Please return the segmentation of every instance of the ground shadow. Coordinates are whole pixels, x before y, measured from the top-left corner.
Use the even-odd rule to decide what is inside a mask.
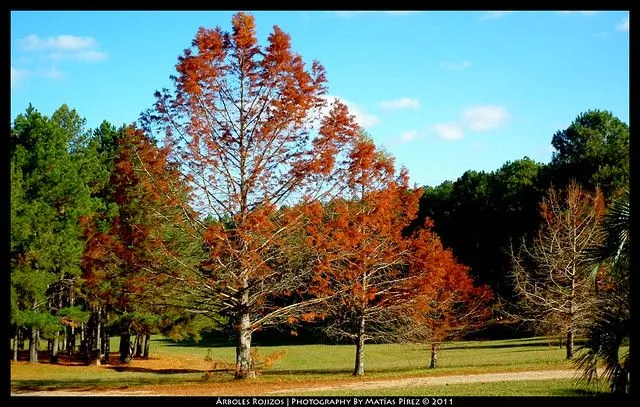
[[[51,361],[51,354],[47,351],[38,351],[38,362],[34,364],[49,364],[67,367],[85,367],[91,365],[95,365],[95,362],[87,361],[85,354],[78,351],[76,351],[70,355],[66,352],[62,352],[58,353],[58,359],[55,363]],[[119,352],[111,352],[109,356],[109,360],[101,360],[100,365],[109,366],[118,366],[123,364],[120,360]],[[18,352],[18,362],[29,362],[29,352],[22,350]],[[140,360],[140,357],[135,357],[132,359]],[[156,358],[149,358],[141,360],[151,360]]]
[[[128,378],[124,380],[120,379],[93,379],[84,381],[72,380],[24,380],[16,381],[11,383],[11,392],[16,394],[32,392],[64,391],[77,392],[85,392],[128,389],[146,385],[176,383],[169,377],[164,377],[160,380],[151,378]],[[200,377],[189,380],[181,380],[180,383],[197,383],[201,381]]]
[[[189,369],[155,369],[129,366],[125,365],[117,365],[115,366],[107,366],[107,368],[118,372],[130,372],[143,373],[166,374],[176,374],[199,373],[203,373],[209,370]]]
[[[556,348],[560,348],[559,342],[549,341],[542,341],[538,340],[527,343],[522,343],[523,341],[512,343],[488,344],[478,344],[445,346],[441,349],[446,350],[474,349],[498,349],[511,348],[536,347],[547,348],[551,347]],[[573,345],[578,346],[582,344],[582,342],[575,341]],[[564,344],[561,345],[564,347]]]
[[[206,338],[196,342],[196,341],[191,339],[178,341],[175,341],[171,339],[163,338],[155,339],[151,341],[163,344],[165,346],[174,347],[172,346],[181,347],[210,348],[235,347],[235,343],[229,340],[214,338],[215,339]]]

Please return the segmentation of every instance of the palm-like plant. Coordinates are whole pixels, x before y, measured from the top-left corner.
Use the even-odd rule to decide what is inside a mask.
[[[628,191],[610,205],[602,225],[603,243],[589,251],[597,271],[605,266],[604,287],[598,291],[601,298],[601,305],[593,317],[593,322],[587,333],[587,340],[580,349],[584,351],[576,361],[583,378],[589,384],[598,379],[597,367],[601,361],[604,365],[603,377],[608,381],[612,392],[630,393],[630,381],[631,359],[629,351],[620,355],[620,348],[624,340],[630,336],[631,325],[630,304],[630,247],[631,243],[630,226],[630,195]]]

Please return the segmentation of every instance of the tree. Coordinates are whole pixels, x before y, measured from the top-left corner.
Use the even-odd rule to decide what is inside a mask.
[[[88,178],[92,195],[100,204],[95,212],[80,219],[83,230],[83,237],[86,242],[82,258],[82,299],[90,315],[86,329],[87,340],[85,346],[87,363],[93,362],[99,364],[104,361],[108,363],[110,354],[110,335],[108,323],[120,293],[114,274],[109,272],[109,267],[118,265],[117,258],[111,250],[113,242],[109,237],[108,232],[111,224],[117,216],[119,209],[115,199],[115,186],[111,181],[119,151],[120,142],[127,132],[125,126],[117,129],[105,120],[93,132],[87,143],[83,170],[90,174]]]
[[[415,217],[420,191],[408,191],[406,173],[395,179],[393,160],[387,155],[376,151],[370,138],[362,137],[353,155],[353,163],[349,177],[350,197],[337,199],[323,206],[318,203],[312,206],[308,231],[309,246],[313,247],[318,261],[315,266],[313,290],[317,295],[331,297],[330,301],[324,303],[323,315],[329,322],[325,328],[329,336],[350,339],[357,345],[353,376],[364,375],[364,345],[367,340],[389,340],[397,335],[399,317],[402,313],[401,309],[408,301],[411,275],[407,268],[409,241],[402,236],[403,231]]]
[[[630,277],[631,244],[630,223],[630,195],[628,190],[616,199],[608,209],[601,226],[603,237],[601,244],[591,248],[592,260],[600,274],[602,288],[598,291],[599,305],[587,330],[586,341],[579,349],[584,351],[577,360],[576,364],[583,373],[583,378],[589,383],[598,379],[598,361],[604,361],[604,377],[609,381],[611,390],[615,392],[629,393],[631,382],[631,357],[629,351],[620,356],[620,348],[624,341],[630,337],[632,326],[630,304],[631,300]]]
[[[130,342],[133,335],[141,346],[139,353],[142,357],[142,334],[145,338],[158,329],[162,319],[159,315],[167,313],[166,305],[158,302],[170,281],[163,272],[174,271],[184,263],[196,264],[202,260],[202,251],[181,246],[181,236],[185,213],[191,215],[188,208],[177,207],[170,196],[185,196],[188,192],[179,175],[166,161],[166,151],[158,148],[142,131],[129,127],[107,139],[108,145],[103,149],[111,158],[108,184],[102,192],[108,209],[92,218],[84,219],[85,233],[88,243],[84,254],[85,286],[88,303],[97,307],[97,317],[106,322],[110,312],[113,318],[108,327],[116,330],[120,337],[120,358],[122,363],[128,363],[132,356]],[[97,341],[100,337],[97,332],[93,336],[92,349],[99,349]]]
[[[489,206],[490,198],[490,174],[470,170],[466,172],[453,183],[446,207],[448,212],[445,216],[427,211],[423,212],[423,216],[431,218],[434,222],[436,233],[441,234],[446,247],[453,247],[455,255],[460,258],[463,263],[471,266],[474,274],[483,282],[494,282],[493,270],[487,266],[487,252],[491,251],[490,245],[493,239],[488,238],[487,234],[496,229],[489,227],[490,219],[490,210]],[[425,196],[423,208],[427,209],[431,206],[429,202],[434,191]],[[450,189],[444,183],[442,193]]]
[[[363,136],[354,151],[349,181],[349,196],[334,200],[324,206],[317,204],[310,208],[312,214],[308,229],[309,246],[314,248],[317,259],[313,289],[317,294],[331,297],[321,307],[329,336],[351,339],[357,348],[353,376],[364,375],[364,346],[367,341],[395,341],[409,337],[409,333],[418,331],[412,325],[423,322],[414,310],[418,307],[425,311],[425,305],[446,291],[457,293],[450,312],[466,303],[467,288],[463,285],[471,280],[467,273],[468,269],[455,262],[450,252],[444,250],[439,238],[431,230],[432,224],[429,220],[420,226],[414,223],[422,190],[409,188],[405,169],[396,177],[392,158],[383,151],[377,151],[370,138]]]
[[[475,286],[473,280],[469,274],[469,268],[454,259],[451,251],[443,248],[437,236],[430,235],[430,245],[421,245],[421,255],[424,271],[428,276],[430,289],[417,294],[407,314],[406,331],[403,339],[425,341],[431,346],[430,368],[436,368],[438,361],[438,346],[445,340],[457,339],[474,329],[482,325],[490,315],[490,302],[493,296],[487,285]]]
[[[30,350],[30,361],[37,362],[37,345],[40,336],[52,340],[52,362],[56,360],[59,330],[69,314],[67,308],[73,306],[72,298],[78,286],[80,270],[80,258],[83,248],[82,234],[78,220],[81,216],[94,210],[95,202],[91,199],[84,173],[80,171],[81,151],[84,145],[84,122],[75,111],[63,105],[49,118],[43,116],[30,106],[24,115],[18,115],[12,128],[10,145],[12,194],[11,209],[11,248],[12,320],[18,327],[23,326],[31,329]]]
[[[522,318],[535,324],[541,332],[566,332],[566,359],[573,358],[574,338],[577,333],[583,332],[597,305],[594,282],[591,273],[592,267],[589,262],[588,248],[599,243],[600,236],[598,230],[602,217],[604,205],[602,194],[598,191],[593,194],[588,193],[575,183],[571,183],[563,192],[550,188],[540,204],[540,212],[544,221],[533,241],[529,247],[523,242],[518,252],[511,251],[513,262],[512,276],[515,289],[521,300],[519,304]]]
[[[251,377],[251,334],[263,326],[284,320],[303,303],[278,306],[273,300],[282,294],[304,286],[305,273],[288,266],[286,260],[287,244],[305,224],[293,211],[278,212],[283,205],[292,207],[298,203],[327,199],[338,192],[347,170],[349,147],[358,136],[359,130],[344,104],[336,102],[330,107],[325,97],[325,69],[315,60],[308,71],[301,57],[291,50],[289,36],[275,25],[265,48],[258,45],[253,16],[238,12],[232,19],[232,33],[225,32],[220,28],[199,30],[190,48],[179,59],[173,89],[156,93],[157,101],[154,111],[142,116],[142,127],[147,131],[162,134],[169,159],[192,189],[188,197],[177,198],[177,205],[194,207],[198,214],[190,218],[192,243],[203,245],[208,254],[208,260],[180,275],[184,291],[180,296],[190,311],[226,315],[234,326],[236,337],[236,378]]]
[[[467,171],[454,182],[446,181],[434,188],[426,188],[420,203],[420,219],[431,218],[434,223],[434,230],[441,238],[444,245],[451,248],[458,259],[463,263],[471,267],[471,272],[480,283],[489,285],[499,296],[510,299],[514,298],[510,287],[506,282],[510,267],[510,259],[505,250],[512,239],[518,239],[535,231],[540,221],[537,205],[547,187],[541,187],[539,175],[542,165],[524,156],[524,158],[507,162],[498,169],[490,173]]]
[[[629,127],[610,112],[597,110],[590,110],[579,115],[567,129],[558,131],[553,135],[552,144],[556,151],[553,154],[551,163],[554,167],[555,179],[554,183],[558,185],[565,185],[572,179],[593,191],[598,186],[608,201],[629,183]]]

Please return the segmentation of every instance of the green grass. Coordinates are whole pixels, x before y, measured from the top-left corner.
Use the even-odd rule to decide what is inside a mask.
[[[439,367],[435,371],[452,371],[469,373],[501,370],[535,370],[568,368],[572,364],[564,359],[565,351],[556,345],[550,345],[546,338],[527,338],[521,339],[490,341],[472,341],[448,343],[443,345],[439,352]],[[356,348],[352,345],[294,345],[261,347],[254,346],[261,355],[284,351],[283,355],[266,374],[277,372],[286,372],[306,374],[319,374],[352,373]],[[365,370],[368,374],[393,373],[423,373],[430,360],[430,347],[423,344],[365,344]],[[214,359],[232,363],[235,359],[235,347],[185,347],[165,339],[156,339],[152,345],[152,350],[155,355],[167,355],[178,354],[204,358],[208,350]]]
[[[564,360],[565,350],[543,338],[517,339],[493,341],[464,341],[444,344],[439,351],[439,365],[437,369],[427,369],[430,355],[428,346],[421,344],[366,344],[365,349],[365,379],[374,379],[457,374],[476,374],[498,372],[557,369],[574,369],[572,362]],[[36,389],[93,388],[122,388],[153,384],[176,383],[203,383],[204,369],[158,369],[132,368],[118,369],[113,366],[59,366],[42,363],[32,365],[20,362],[11,364],[11,385],[14,390]],[[270,369],[262,371],[258,381],[262,383],[288,383],[327,380],[358,380],[351,377],[354,361],[355,346],[351,345],[288,345],[257,347],[260,356],[280,352],[284,353]],[[416,387],[399,389],[381,389],[370,394],[411,394],[484,395],[483,390],[489,395],[548,395],[573,394],[580,389],[580,385],[564,380],[548,381],[535,381]],[[207,355],[217,361],[233,364],[235,357],[235,348],[227,343],[203,342],[197,344],[186,342],[175,342],[156,335],[152,340],[150,357],[154,359],[187,358],[201,365]],[[234,382],[231,371],[220,371],[212,374],[207,381],[217,383]],[[111,344],[111,349],[118,349],[118,341],[115,337]]]
[[[431,396],[435,397],[454,396],[478,396],[483,397],[512,396],[594,396],[606,394],[606,389],[601,387],[588,390],[581,388],[573,379],[555,379],[553,380],[509,381],[498,382],[438,385],[415,386],[404,388],[387,388],[360,390],[340,390],[305,392],[298,395],[311,396]]]

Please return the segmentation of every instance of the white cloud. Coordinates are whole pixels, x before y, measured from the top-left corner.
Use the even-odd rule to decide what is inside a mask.
[[[335,100],[339,100],[340,102],[344,104],[348,107],[349,111],[355,118],[356,123],[363,128],[365,128],[373,126],[380,122],[380,119],[376,116],[365,111],[357,105],[340,97],[335,96],[331,95],[326,95],[325,98],[328,102],[328,107],[327,105],[326,111],[321,111],[322,115],[326,114],[330,110],[331,106]]]
[[[446,140],[457,140],[463,138],[464,133],[458,123],[452,122],[445,122],[443,123],[438,123],[432,126],[433,130],[439,138]]]
[[[63,50],[68,51],[96,47],[96,42],[94,38],[90,37],[82,37],[70,35],[61,35],[54,37],[41,38],[35,34],[31,34],[18,41],[23,50],[29,51],[48,50]]]
[[[509,117],[507,110],[503,106],[486,105],[467,108],[462,113],[462,122],[473,131],[481,132],[495,129],[505,124]]]
[[[355,117],[356,122],[362,127],[365,128],[373,126],[379,123],[380,121],[378,117],[372,114],[366,112],[357,106],[353,104],[343,100],[344,103],[348,106],[349,110]]]
[[[418,138],[419,134],[418,130],[414,129],[413,129],[406,131],[401,134],[400,139],[403,141],[411,141],[417,138]]]
[[[417,109],[419,106],[419,101],[414,98],[405,97],[396,100],[384,101],[379,102],[377,105],[384,109],[404,109],[408,108]]]
[[[21,69],[11,66],[11,86],[19,86],[22,82],[24,78],[28,77],[36,77],[52,79],[59,79],[63,77],[63,73],[54,66],[51,66],[47,68],[42,68],[35,71],[30,71],[26,69]]]
[[[468,61],[463,61],[459,63],[447,62],[442,62],[440,66],[446,70],[462,70],[468,68],[472,64]]]
[[[93,50],[87,50],[89,51],[84,51],[77,54],[76,55],[76,59],[83,61],[90,62],[94,62],[101,61],[107,58],[107,54],[99,51]]]
[[[35,34],[31,34],[17,41],[20,49],[25,52],[47,52],[46,57],[52,60],[72,60],[86,62],[98,62],[107,59],[107,54],[98,50],[99,46],[96,40],[91,37],[82,37],[71,35],[60,35],[53,37],[42,38]]]
[[[505,16],[510,13],[513,13],[510,11],[489,11],[482,15],[479,19],[481,21],[492,20],[499,19]]]
[[[86,51],[74,52],[70,53],[60,52],[56,52],[49,54],[49,57],[54,60],[74,60],[86,62],[98,62],[107,59],[107,54],[99,51],[93,50],[84,50]]]
[[[40,76],[51,79],[59,79],[63,77],[63,76],[62,72],[58,70],[55,66],[51,66],[51,67],[42,70],[38,72],[39,76]]]
[[[11,66],[11,86],[14,86],[19,84],[23,78],[24,78],[29,75],[28,71],[24,69],[20,69],[16,68],[13,66]]]
[[[627,16],[624,20],[617,25],[616,28],[619,31],[623,31],[628,32],[629,30],[629,17]]]

